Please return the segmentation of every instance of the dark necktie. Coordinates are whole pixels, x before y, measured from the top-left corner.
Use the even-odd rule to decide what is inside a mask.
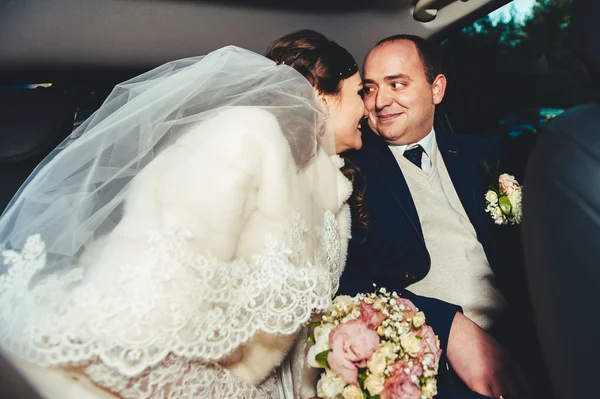
[[[420,145],[418,145],[410,149],[405,150],[403,156],[406,158],[415,165],[421,169],[422,157],[424,150]]]

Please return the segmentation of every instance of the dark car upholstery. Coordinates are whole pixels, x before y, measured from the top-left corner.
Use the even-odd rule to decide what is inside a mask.
[[[539,339],[542,345],[557,399],[600,398],[600,384],[596,381],[600,351],[597,341],[600,330],[600,320],[597,315],[600,302],[600,103],[598,96],[595,102],[576,107],[555,118],[541,134],[529,160],[523,197],[524,235],[527,269]],[[572,35],[575,53],[592,86],[598,88],[600,81],[600,22],[600,3],[596,0],[573,0]]]
[[[49,152],[57,146],[72,131],[75,109],[69,95],[62,90],[51,88],[23,89],[0,89],[0,210],[4,210],[8,203],[27,177]]]

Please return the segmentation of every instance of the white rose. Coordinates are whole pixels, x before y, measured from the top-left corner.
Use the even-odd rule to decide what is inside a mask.
[[[363,399],[363,394],[361,390],[361,389],[354,385],[348,385],[343,389],[343,393],[342,394],[344,399]]]
[[[492,204],[496,204],[498,201],[498,197],[497,193],[492,190],[490,190],[486,193],[486,197],[485,197],[488,202]]]
[[[499,218],[504,216],[504,214],[501,208],[499,206],[495,208],[494,207],[493,213],[494,217]]]
[[[495,223],[499,225],[504,224],[505,220],[505,217],[500,207],[496,207],[493,211],[492,216],[493,218]]]
[[[386,367],[386,356],[379,350],[375,352],[367,362],[367,366],[370,371],[375,374],[382,374]]]
[[[421,344],[419,339],[413,333],[409,333],[404,335],[400,338],[400,342],[405,351],[412,357],[416,357],[421,351]]]
[[[325,373],[322,373],[320,378],[317,384],[317,393],[320,398],[325,399],[339,399],[346,385],[345,381],[338,375],[328,369],[327,369]]]
[[[393,345],[389,342],[385,342],[381,344],[380,345],[378,351],[378,352],[384,356],[389,359],[393,358],[395,353],[394,350]]]
[[[380,394],[383,391],[385,380],[384,376],[381,374],[371,374],[366,378],[364,385],[369,392],[371,396],[375,396]]]
[[[422,327],[425,323],[426,320],[423,312],[418,312],[413,318],[412,322],[414,327],[417,328],[418,328]]]
[[[334,326],[333,324],[324,324],[319,326],[314,329],[314,333],[315,341],[313,345],[308,352],[308,363],[310,367],[317,368],[323,368],[316,360],[316,355],[326,350],[330,349],[329,344],[329,335]]]

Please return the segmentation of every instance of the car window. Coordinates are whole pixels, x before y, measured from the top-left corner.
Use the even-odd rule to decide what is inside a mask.
[[[481,18],[447,38],[441,44],[445,71],[449,81],[447,92],[443,105],[450,123],[454,131],[488,137],[501,142],[516,161],[524,165],[529,151],[537,136],[547,123],[566,109],[589,100],[591,93],[584,76],[580,74],[573,60],[569,38],[571,0],[515,0],[503,7]]]

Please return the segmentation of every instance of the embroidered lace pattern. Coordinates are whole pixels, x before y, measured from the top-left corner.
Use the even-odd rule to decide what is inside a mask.
[[[119,265],[111,280],[100,287],[93,279],[86,278],[85,267],[77,267],[65,273],[53,272],[40,281],[37,275],[46,265],[47,255],[40,235],[30,236],[21,251],[7,250],[2,254],[9,269],[0,276],[0,347],[41,366],[80,366],[93,381],[125,398],[237,397],[260,398],[271,396],[236,377],[214,363],[250,340],[259,331],[272,334],[293,334],[310,319],[312,312],[326,309],[338,287],[343,264],[338,223],[334,214],[326,211],[314,245],[307,245],[307,228],[299,212],[295,213],[284,238],[266,237],[262,250],[250,259],[237,259],[227,262],[206,254],[193,253],[185,243],[191,238],[188,231],[153,232],[149,234],[145,261]],[[314,256],[306,248],[315,247]]]
[[[99,385],[109,389],[125,399],[145,399],[152,398],[171,399],[194,398],[229,399],[233,398],[266,399],[277,398],[274,391],[254,387],[215,363],[205,363],[193,361],[172,355],[168,355],[164,360],[135,377],[128,377],[119,373],[105,364],[97,361],[87,366],[85,372],[89,378]]]

